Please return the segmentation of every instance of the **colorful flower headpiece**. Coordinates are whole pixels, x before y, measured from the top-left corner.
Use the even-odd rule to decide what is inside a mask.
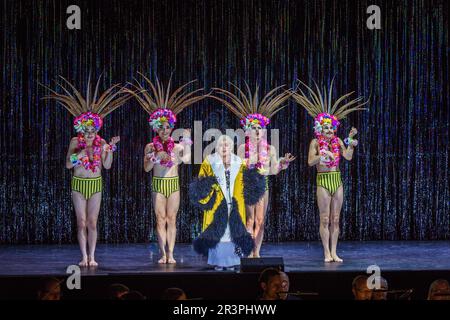
[[[176,117],[175,113],[171,110],[166,108],[159,108],[152,113],[149,118],[149,124],[152,128],[155,131],[162,127],[165,122],[168,122],[170,127],[174,128],[176,121]]]
[[[255,114],[250,114],[248,115],[244,118],[240,120],[240,123],[244,130],[250,130],[252,125],[254,125],[259,124],[263,129],[267,127],[270,123],[270,119],[269,118],[258,113],[253,113]]]
[[[322,133],[322,129],[323,125],[328,124],[332,125],[333,130],[337,130],[338,126],[339,128],[340,123],[337,118],[333,115],[328,113],[319,113],[315,118],[315,123],[314,130],[316,135],[320,135]]]
[[[103,122],[102,118],[97,114],[95,113],[89,112],[85,112],[75,118],[73,124],[75,129],[77,133],[82,133],[86,131],[87,127],[94,127],[97,132],[101,129]]]

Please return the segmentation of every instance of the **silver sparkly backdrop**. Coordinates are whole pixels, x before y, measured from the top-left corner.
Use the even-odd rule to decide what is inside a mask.
[[[76,225],[70,197],[70,172],[64,168],[66,148],[72,136],[71,117],[63,108],[39,100],[46,93],[38,82],[49,85],[60,74],[81,87],[85,86],[89,70],[95,78],[104,72],[103,89],[114,83],[130,81],[139,72],[158,75],[165,82],[174,71],[174,84],[179,85],[196,78],[208,89],[214,86],[227,87],[227,82],[259,84],[264,92],[280,83],[293,86],[297,78],[309,82],[314,79],[328,84],[333,76],[337,77],[336,91],[341,93],[353,90],[371,98],[369,111],[352,115],[343,124],[339,134],[344,138],[352,125],[359,129],[359,144],[353,162],[341,164],[345,189],[345,204],[342,211],[341,238],[350,240],[450,239],[449,170],[449,79],[448,4],[444,1],[302,1],[265,0],[95,1],[6,1],[1,3],[1,48],[0,169],[0,243],[63,243],[76,241]],[[101,241],[110,243],[155,241],[154,220],[151,201],[151,175],[143,173],[142,150],[151,137],[146,115],[133,100],[107,118],[101,134],[105,139],[120,134],[121,141],[111,170],[104,172],[105,186],[99,224]],[[308,144],[312,136],[312,121],[304,111],[292,104],[273,118],[271,128],[280,128],[281,152],[292,152],[299,158],[287,171],[270,180],[271,197],[266,227],[266,241],[318,240],[318,214],[315,201],[315,170],[306,166]],[[206,100],[180,114],[180,127],[193,127],[194,120],[203,120],[203,127],[238,127],[238,121],[215,101]],[[189,206],[186,194],[187,183],[198,173],[198,166],[184,166],[180,169],[182,201],[178,222],[178,242],[190,242],[200,229],[200,213]],[[78,4],[82,10],[82,31],[71,31],[65,28],[67,5]],[[371,31],[366,28],[366,7],[377,3],[382,9],[382,31]]]

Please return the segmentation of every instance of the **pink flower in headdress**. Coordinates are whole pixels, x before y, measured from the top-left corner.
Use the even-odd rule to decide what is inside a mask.
[[[322,134],[322,129],[323,125],[328,124],[330,124],[335,132],[341,123],[338,120],[334,115],[326,113],[321,113],[316,116],[314,129],[316,136]]]
[[[172,110],[165,108],[160,108],[156,110],[150,115],[150,116],[148,121],[153,130],[155,131],[162,127],[165,122],[169,123],[170,128],[174,128],[176,121],[177,121],[176,116],[172,111]]]
[[[91,112],[85,112],[75,118],[73,124],[75,129],[77,133],[84,133],[88,126],[89,127],[94,127],[96,131],[98,131],[102,128],[103,121],[99,115]]]
[[[259,124],[263,129],[267,127],[270,123],[270,119],[258,113],[254,113],[256,114],[250,114],[245,117],[245,118],[240,120],[240,123],[244,130],[250,130],[252,125],[254,125]]]

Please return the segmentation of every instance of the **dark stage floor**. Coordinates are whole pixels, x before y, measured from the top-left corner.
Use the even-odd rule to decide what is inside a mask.
[[[312,296],[308,295],[303,299],[352,299],[351,287],[352,279],[357,275],[366,273],[367,267],[375,264],[379,266],[382,274],[389,282],[391,289],[415,289],[411,299],[425,299],[430,282],[438,278],[450,279],[450,241],[422,242],[413,242],[341,242],[338,250],[345,263],[325,264],[322,259],[322,250],[320,242],[305,242],[270,244],[264,244],[262,252],[263,256],[269,257],[283,256],[286,270],[289,274],[291,285],[290,291],[310,292],[317,293]],[[63,286],[64,299],[103,299],[107,297],[107,288],[113,283],[121,283],[141,292],[149,299],[158,300],[166,287],[181,287],[187,292],[189,297],[208,299],[254,300],[260,293],[258,285],[258,273],[218,272],[207,267],[205,259],[200,257],[193,252],[191,245],[179,244],[176,248],[177,266],[161,265],[156,264],[158,258],[156,244],[142,244],[98,245],[97,257],[100,267],[96,269],[86,269],[82,271],[82,290],[69,290]],[[77,245],[36,245],[34,246],[0,246],[0,285],[3,289],[0,295],[0,299],[32,299],[36,297],[37,287],[42,276],[67,276],[66,267],[79,262],[79,250]]]
[[[323,263],[322,258],[322,251],[320,242],[303,242],[272,244],[263,244],[262,256],[273,257],[281,255],[284,259],[286,272],[318,272],[339,271],[363,272],[371,265],[378,265],[382,271],[415,271],[450,270],[450,241],[422,242],[409,241],[407,242],[340,242],[338,251],[345,263]],[[207,267],[206,260],[196,255],[190,244],[177,244],[176,249],[176,258],[178,262],[176,266],[156,264],[158,258],[156,244],[144,244],[97,245],[97,260],[100,264],[99,268],[91,270],[87,269],[82,272],[87,275],[136,274],[170,272],[215,272]],[[64,275],[67,266],[79,262],[79,250],[77,245],[35,245],[33,246],[0,246],[0,276],[25,275]]]

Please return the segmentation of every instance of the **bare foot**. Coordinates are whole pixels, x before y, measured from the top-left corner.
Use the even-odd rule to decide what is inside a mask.
[[[167,258],[167,263],[170,264],[176,264],[176,261],[173,256],[169,255],[168,260]]]
[[[166,264],[167,262],[167,258],[164,254],[158,261],[158,264]]]
[[[88,260],[87,256],[85,257],[83,257],[81,261],[80,261],[78,265],[81,267],[87,267],[88,265]]]
[[[253,256],[253,258],[260,258],[260,254],[258,253],[254,253]]]
[[[254,253],[252,252],[251,252],[248,257],[249,258],[253,258],[254,257]]]
[[[96,262],[94,257],[90,257],[89,260],[89,267],[97,267],[98,265],[98,263]]]
[[[333,254],[332,257],[334,262],[343,262],[343,258],[342,260],[341,258],[336,255],[338,254]]]
[[[324,262],[329,263],[329,262],[333,262],[333,260],[334,260],[329,252],[325,252],[324,254],[325,258],[324,257]]]

